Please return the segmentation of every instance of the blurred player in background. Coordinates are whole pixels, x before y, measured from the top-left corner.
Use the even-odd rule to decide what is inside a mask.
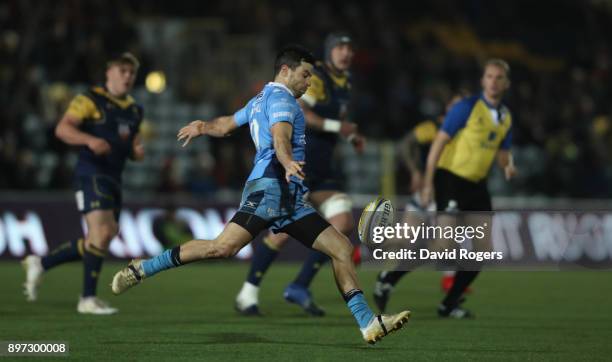
[[[179,131],[178,140],[185,140],[184,147],[194,138],[206,134],[215,137],[225,137],[239,127],[248,124],[257,151],[253,169],[245,185],[240,209],[215,240],[193,240],[164,252],[160,255],[147,260],[134,260],[127,267],[116,273],[112,283],[113,293],[119,294],[164,270],[177,267],[197,260],[232,257],[262,231],[269,228],[276,232],[286,232],[306,246],[324,253],[330,257],[337,285],[357,323],[366,342],[374,343],[393,331],[402,327],[411,313],[407,311],[394,315],[375,316],[370,309],[358,284],[355,268],[352,259],[352,246],[348,238],[328,223],[304,198],[307,188],[304,184],[305,138],[306,120],[297,99],[305,93],[310,83],[314,60],[310,52],[299,46],[290,46],[282,50],[276,57],[274,69],[274,81],[267,84],[261,92],[233,115],[220,117],[208,122],[194,121]]]
[[[399,155],[402,162],[411,175],[410,189],[415,207],[421,208],[420,195],[423,185],[423,180],[426,166],[427,158],[431,145],[435,138],[438,131],[443,123],[445,117],[451,108],[463,98],[469,95],[463,92],[462,93],[453,95],[446,104],[445,112],[436,117],[435,120],[428,119],[419,123],[404,137],[399,146]],[[435,210],[435,205],[433,201],[425,208]]]
[[[94,87],[83,94],[77,95],[71,102],[67,111],[56,127],[55,133],[57,137],[67,144],[79,147],[79,156],[75,171],[76,200],[78,209],[84,216],[87,226],[87,234],[85,239],[74,239],[62,245],[43,258],[33,255],[26,257],[22,263],[26,271],[25,294],[29,301],[37,300],[37,289],[44,272],[64,263],[82,259],[84,266],[84,276],[83,291],[78,303],[77,312],[87,314],[114,314],[118,310],[96,297],[97,284],[103,260],[110,242],[118,232],[118,217],[122,205],[121,184],[121,176],[126,159],[140,160],[144,159],[144,151],[138,133],[143,116],[143,110],[129,94],[133,86],[139,66],[139,61],[130,53],[124,53],[108,60],[106,72],[106,81],[104,87]]]
[[[483,90],[481,94],[463,99],[452,107],[448,113],[430,148],[421,195],[421,204],[424,208],[431,202],[435,184],[435,198],[437,211],[492,211],[491,198],[487,188],[487,176],[495,158],[509,180],[515,175],[516,171],[510,151],[512,136],[511,126],[512,118],[510,111],[502,102],[504,94],[510,87],[510,69],[508,64],[500,59],[490,59],[485,64],[481,84]],[[437,310],[440,317],[468,318],[473,315],[461,306],[465,290],[478,275],[479,271],[458,270],[454,282]],[[385,310],[392,289],[407,271],[393,271],[379,274],[374,295],[380,310]]]
[[[333,156],[336,144],[341,137],[350,141],[359,153],[363,150],[365,139],[357,132],[357,125],[347,121],[351,87],[349,70],[352,62],[353,52],[351,37],[342,33],[332,33],[326,38],[324,47],[325,53],[324,62],[317,62],[314,68],[309,88],[299,101],[306,119],[306,149],[307,161],[305,165],[306,178],[305,183],[309,190],[308,201],[339,231],[349,237],[354,228],[351,199],[343,191],[341,177],[334,165]],[[279,251],[290,237],[284,233],[275,234],[269,233],[257,247],[247,277],[236,299],[236,309],[244,315],[259,315],[258,301],[259,286],[268,268],[278,255]],[[323,316],[325,312],[314,303],[309,286],[322,265],[330,259],[326,255],[313,249],[295,279],[284,291],[284,298],[288,301],[299,305],[309,314],[315,316]]]
[[[446,103],[445,112],[437,117],[433,120],[426,120],[419,123],[404,138],[399,146],[399,155],[404,165],[409,172],[411,177],[410,190],[412,195],[410,201],[406,206],[406,212],[431,212],[436,210],[436,206],[433,200],[427,205],[421,205],[420,196],[423,186],[423,178],[428,155],[432,143],[449,110],[463,98],[468,96],[468,92],[461,92],[452,96],[450,100]],[[441,287],[444,292],[448,292],[453,285],[455,272],[451,271],[445,271],[441,281]],[[402,270],[395,271],[384,271],[379,274],[378,279],[398,280],[408,271]],[[382,288],[382,283],[377,283],[374,293],[374,298],[380,308],[384,309],[383,304],[385,303],[384,292]],[[386,278],[384,277],[389,273],[394,273]]]

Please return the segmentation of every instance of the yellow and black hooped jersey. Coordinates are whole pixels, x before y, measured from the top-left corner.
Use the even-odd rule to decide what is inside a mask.
[[[321,62],[317,62],[310,80],[310,86],[301,99],[320,117],[339,120],[346,119],[351,92],[351,83],[350,74],[346,72],[339,74]],[[306,174],[313,178],[324,179],[334,178],[331,156],[339,137],[337,133],[324,132],[307,128],[306,133],[306,155],[307,159],[305,169]]]
[[[129,95],[123,99],[115,98],[102,87],[95,87],[82,94],[80,94],[73,98],[65,114],[81,121],[80,130],[105,140],[111,145],[111,153],[103,156],[97,156],[86,146],[79,146],[79,158],[76,168],[76,175],[84,175],[103,174],[119,180],[127,158],[132,155],[134,139],[138,132],[143,116],[143,110],[141,106],[135,103],[134,99]]]
[[[490,106],[481,94],[464,99],[451,108],[445,119],[441,129],[452,137],[450,141],[444,148],[438,163],[438,168],[444,169],[473,182],[478,182],[486,178],[497,153],[499,149],[509,149],[512,141],[511,127],[512,123],[512,116],[508,108],[502,104],[497,107]]]

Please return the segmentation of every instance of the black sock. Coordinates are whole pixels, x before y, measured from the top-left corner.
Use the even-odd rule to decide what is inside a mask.
[[[387,283],[392,285],[395,286],[402,277],[410,271],[395,270],[393,271],[384,271],[380,273],[377,280],[383,283]]]
[[[448,308],[452,308],[456,307],[459,300],[467,288],[473,281],[476,278],[480,271],[457,271],[454,281],[453,285],[447,294],[445,298],[442,303]]]
[[[304,287],[308,288],[314,278],[322,266],[330,259],[327,255],[315,250],[311,250],[309,255],[302,267],[298,275],[294,281],[294,283]]]
[[[41,259],[41,263],[44,269],[48,270],[56,266],[64,263],[78,260],[82,259],[84,249],[84,241],[81,237],[81,239],[74,239],[62,244],[52,251],[46,256]]]
[[[98,279],[104,258],[105,252],[93,246],[88,246],[85,251],[83,258],[84,268],[84,272],[83,297],[95,296],[97,287]]]
[[[265,238],[256,247],[255,251],[247,277],[247,282],[256,286],[259,286],[261,280],[269,267],[276,258],[278,254],[278,251],[270,247],[265,240]]]
[[[352,289],[345,293],[343,293],[343,298],[347,303],[354,297],[359,294],[363,295],[363,291],[359,289],[355,288],[356,289]]]
[[[171,249],[171,260],[175,267],[177,267],[186,264],[185,262],[184,264],[180,258],[180,245]]]

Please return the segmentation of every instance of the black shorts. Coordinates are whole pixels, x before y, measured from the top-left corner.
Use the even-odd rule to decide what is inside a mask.
[[[286,233],[310,249],[317,238],[330,224],[316,212],[306,215],[295,221],[282,227],[282,228],[276,231]],[[248,231],[254,239],[262,231],[271,226],[274,221],[268,221],[254,214],[242,211],[238,211],[230,221],[239,225]]]
[[[436,206],[438,211],[492,211],[492,207],[491,198],[487,188],[486,179],[479,182],[474,182],[456,175],[446,170],[437,168],[434,180]]]
[[[122,205],[122,195],[120,182],[114,178],[105,175],[97,174],[95,175],[76,175],[75,181],[77,208],[82,214],[86,214],[94,210],[113,210],[117,221]]]

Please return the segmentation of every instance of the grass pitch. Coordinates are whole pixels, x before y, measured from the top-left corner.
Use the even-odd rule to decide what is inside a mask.
[[[391,311],[409,308],[414,314],[406,327],[373,346],[364,344],[355,323],[335,288],[330,268],[326,267],[312,285],[316,301],[328,312],[324,318],[307,317],[297,306],[286,303],[282,298],[282,289],[294,276],[300,266],[291,264],[274,264],[262,286],[260,307],[264,318],[238,316],[233,309],[234,298],[246,276],[247,265],[240,263],[202,263],[163,273],[119,297],[112,296],[108,287],[112,274],[123,264],[105,263],[100,285],[100,296],[121,310],[115,316],[81,316],[76,313],[76,303],[81,287],[82,266],[78,263],[58,267],[45,276],[37,303],[27,303],[21,293],[23,273],[18,262],[2,262],[0,268],[3,291],[0,297],[0,341],[69,341],[71,359],[96,360],[265,360],[270,361],[293,360],[400,360],[404,361],[471,360],[610,360],[612,353],[612,274],[608,272],[485,272],[480,275],[465,305],[476,313],[477,319],[464,321],[438,319],[434,309],[442,297],[439,287],[440,273],[429,271],[416,271],[400,282],[389,305]],[[359,270],[363,286],[369,299],[376,273],[369,270]]]

